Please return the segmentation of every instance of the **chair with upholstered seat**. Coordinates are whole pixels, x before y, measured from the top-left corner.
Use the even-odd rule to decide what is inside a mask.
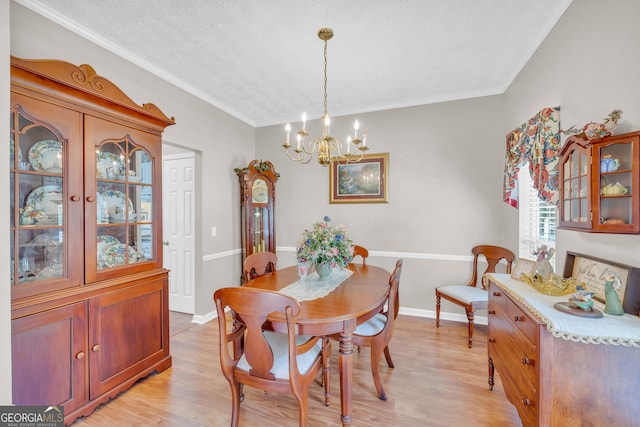
[[[480,256],[484,256],[488,265],[483,274],[496,272],[496,266],[503,258],[506,262],[506,272],[510,273],[515,256],[513,252],[505,248],[491,245],[480,245],[472,248],[473,259],[472,276],[470,282],[465,285],[451,285],[441,286],[435,289],[436,299],[436,327],[439,327],[441,299],[442,298],[465,308],[466,314],[468,321],[468,347],[472,348],[474,321],[474,314],[476,309],[486,309],[488,305],[488,293],[486,289],[477,287],[478,277],[478,261]]]
[[[399,308],[399,284],[403,261],[398,260],[389,280],[389,289],[386,304],[386,308],[367,321],[357,326],[353,334],[352,339],[353,344],[362,347],[369,347],[371,352],[370,357],[371,369],[375,387],[379,399],[383,400],[387,400],[380,378],[379,373],[380,358],[383,352],[389,368],[394,368],[389,349],[389,344],[393,336],[394,324],[398,314]],[[331,338],[337,339],[338,335]]]
[[[362,264],[366,266],[366,259],[369,255],[369,251],[365,248],[361,246],[357,245],[353,245],[354,252],[353,250],[353,255],[354,261],[356,256],[360,256],[362,260]]]
[[[322,368],[323,372],[322,381],[325,387],[325,404],[329,405],[329,369],[330,343],[327,338],[296,335],[296,317],[300,311],[300,305],[295,299],[275,291],[247,287],[221,288],[215,292],[214,297],[218,316],[220,345],[220,363],[223,374],[231,386],[232,398],[232,427],[238,426],[240,403],[244,398],[242,386],[247,385],[269,392],[293,394],[297,400],[299,408],[299,426],[307,426],[308,398],[308,388]],[[287,334],[262,330],[268,315],[275,312],[283,313],[286,319]]]
[[[276,270],[277,262],[277,257],[275,253],[267,251],[262,252],[258,252],[248,255],[243,263],[243,268],[245,283],[255,278],[274,271]]]

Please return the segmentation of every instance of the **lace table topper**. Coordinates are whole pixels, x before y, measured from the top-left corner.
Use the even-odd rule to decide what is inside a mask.
[[[542,294],[526,283],[513,279],[507,274],[492,273],[488,274],[497,285],[514,299],[522,304],[544,323],[553,336],[576,342],[640,347],[640,317],[628,314],[617,316],[604,313],[603,318],[591,319],[569,315],[557,310],[553,307],[556,302],[567,301],[567,296],[559,297]],[[595,305],[603,311],[604,305],[596,301]]]
[[[293,297],[299,302],[312,300],[324,297],[331,293],[334,290],[343,282],[349,278],[353,272],[351,270],[343,268],[334,268],[331,273],[326,279],[320,280],[316,271],[303,280],[299,280],[287,286],[278,292]]]

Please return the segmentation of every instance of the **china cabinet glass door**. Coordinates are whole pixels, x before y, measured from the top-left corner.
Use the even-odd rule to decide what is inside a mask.
[[[568,141],[565,151],[563,150],[561,162],[561,174],[562,196],[561,207],[561,226],[565,226],[573,228],[591,228],[590,179],[590,163],[591,157],[588,148],[578,142],[574,142]]]
[[[139,142],[136,135],[129,132],[119,139],[103,139],[95,142],[91,161],[86,162],[85,167],[94,169],[96,174],[87,174],[86,182],[91,181],[87,186],[95,188],[95,198],[90,200],[86,208],[87,218],[92,218],[90,227],[88,221],[86,245],[92,245],[86,256],[93,257],[93,262],[87,262],[87,278],[88,282],[123,274],[121,269],[149,268],[149,262],[158,262],[157,243],[154,238],[154,230],[157,225],[154,220],[157,216],[154,197],[154,185],[156,181],[154,167],[154,155]],[[113,129],[113,134],[118,134],[117,129]],[[92,190],[87,194],[94,194]],[[89,131],[93,128],[88,126]]]
[[[71,141],[56,126],[37,120],[30,112],[38,113],[42,104],[34,105],[16,105],[11,109],[9,146],[10,156],[10,283],[14,289],[13,298],[79,284],[79,278],[68,258],[70,247],[82,244],[78,236],[70,237],[68,232],[70,212],[75,211],[73,218],[81,223],[76,205],[81,201],[78,183],[72,183],[73,172],[68,163]],[[77,125],[77,115],[72,113],[69,118],[74,118]]]
[[[637,158],[638,142],[638,137],[621,135],[608,138],[606,142],[593,145],[594,190],[593,225],[594,231],[637,232],[640,228],[638,221],[638,210],[636,197],[638,193],[637,184],[638,171],[633,170],[639,166],[633,162]]]

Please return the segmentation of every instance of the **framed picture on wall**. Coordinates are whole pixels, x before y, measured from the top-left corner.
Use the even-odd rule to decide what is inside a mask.
[[[365,155],[359,162],[346,163],[345,161],[335,161],[330,164],[330,203],[388,203],[388,171],[389,153],[381,153]]]

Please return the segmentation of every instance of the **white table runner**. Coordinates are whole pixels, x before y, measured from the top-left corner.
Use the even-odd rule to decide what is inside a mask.
[[[299,280],[283,288],[279,292],[294,298],[299,302],[312,300],[324,297],[333,291],[353,273],[351,270],[343,268],[334,268],[331,273],[326,279],[320,280],[316,271],[303,280]]]

